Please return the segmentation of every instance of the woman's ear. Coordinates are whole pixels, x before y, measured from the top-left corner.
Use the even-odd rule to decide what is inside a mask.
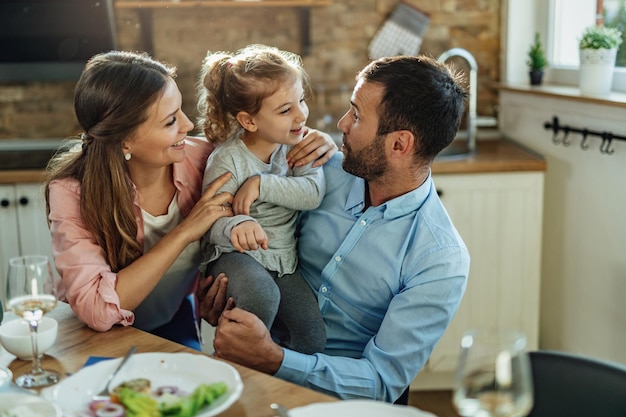
[[[121,146],[122,146],[122,150],[124,154],[131,153],[131,149],[130,142],[127,140],[123,142]]]
[[[251,132],[255,132],[257,129],[257,127],[255,123],[254,117],[248,113],[243,111],[241,111],[236,115],[236,119],[241,126],[246,130]]]

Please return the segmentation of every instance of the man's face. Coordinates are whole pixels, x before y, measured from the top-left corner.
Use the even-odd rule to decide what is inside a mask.
[[[373,181],[381,177],[387,171],[387,160],[385,152],[385,136],[377,136],[378,120],[378,110],[384,87],[376,83],[369,83],[359,80],[353,91],[350,109],[338,122],[338,127],[343,133],[343,143],[342,150],[344,154],[343,167],[345,171],[369,181]]]

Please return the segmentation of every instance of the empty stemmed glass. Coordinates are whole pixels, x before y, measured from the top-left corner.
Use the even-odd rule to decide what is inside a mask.
[[[457,368],[453,402],[461,416],[476,417],[517,417],[526,416],[533,407],[533,391],[531,370],[528,356],[525,351],[526,339],[522,333],[510,330],[484,329],[470,331],[464,334],[461,343],[461,350]]]
[[[17,377],[15,381],[18,386],[29,388],[41,387],[53,384],[59,381],[59,375],[56,371],[42,369],[37,344],[37,334],[39,323],[45,313],[50,311],[56,306],[57,300],[52,287],[52,270],[50,262],[47,256],[37,255],[28,255],[10,259],[7,283],[7,307],[29,324],[33,351],[32,368],[31,372]]]

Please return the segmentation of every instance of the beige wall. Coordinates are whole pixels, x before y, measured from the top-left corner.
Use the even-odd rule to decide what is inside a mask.
[[[179,67],[178,82],[184,97],[183,108],[194,121],[196,117],[194,85],[201,61],[207,50],[234,50],[251,43],[266,43],[301,54],[299,8],[241,8],[198,7],[158,9],[151,10],[153,56]],[[311,40],[311,53],[303,57],[305,66],[311,76],[313,87],[324,90],[323,100],[310,99],[311,114],[308,124],[315,127],[324,114],[331,115],[331,129],[346,109],[355,73],[368,62],[367,49],[370,41],[398,2],[397,0],[334,0],[331,6],[310,8]],[[430,24],[426,31],[420,52],[435,56],[452,47],[464,47],[474,54],[479,65],[478,113],[485,116],[493,116],[497,105],[497,94],[493,84],[499,81],[500,27],[500,0],[407,0],[406,2],[419,8],[430,15]],[[26,83],[0,83],[0,138],[25,138],[64,137],[77,133],[78,129],[73,114],[73,82],[30,82]],[[141,21],[137,10],[119,9],[116,16],[121,49],[143,50],[146,45],[141,38]]]
[[[612,155],[604,155],[599,152],[602,141],[598,136],[589,137],[589,149],[581,150],[582,135],[573,133],[569,137],[572,143],[569,147],[552,144],[552,131],[544,129],[544,123],[557,116],[560,124],[597,131],[610,131],[617,135],[626,135],[624,124],[624,109],[620,107],[502,91],[500,125],[504,134],[543,155],[548,160],[544,191],[544,205],[540,326],[540,348],[561,350],[619,362],[626,363],[626,304],[623,299],[626,292],[626,259],[624,255],[626,239],[626,221],[623,216],[626,205],[626,189],[624,182],[626,159],[626,142],[614,140],[610,147],[615,150]]]

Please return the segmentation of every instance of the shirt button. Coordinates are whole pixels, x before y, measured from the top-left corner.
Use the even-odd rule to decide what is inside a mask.
[[[360,223],[361,226],[365,226],[367,224],[365,220],[361,220]]]
[[[328,290],[326,286],[323,286],[321,289],[322,293],[326,293]]]
[[[334,258],[336,262],[340,262],[341,260],[341,256],[337,256]]]

